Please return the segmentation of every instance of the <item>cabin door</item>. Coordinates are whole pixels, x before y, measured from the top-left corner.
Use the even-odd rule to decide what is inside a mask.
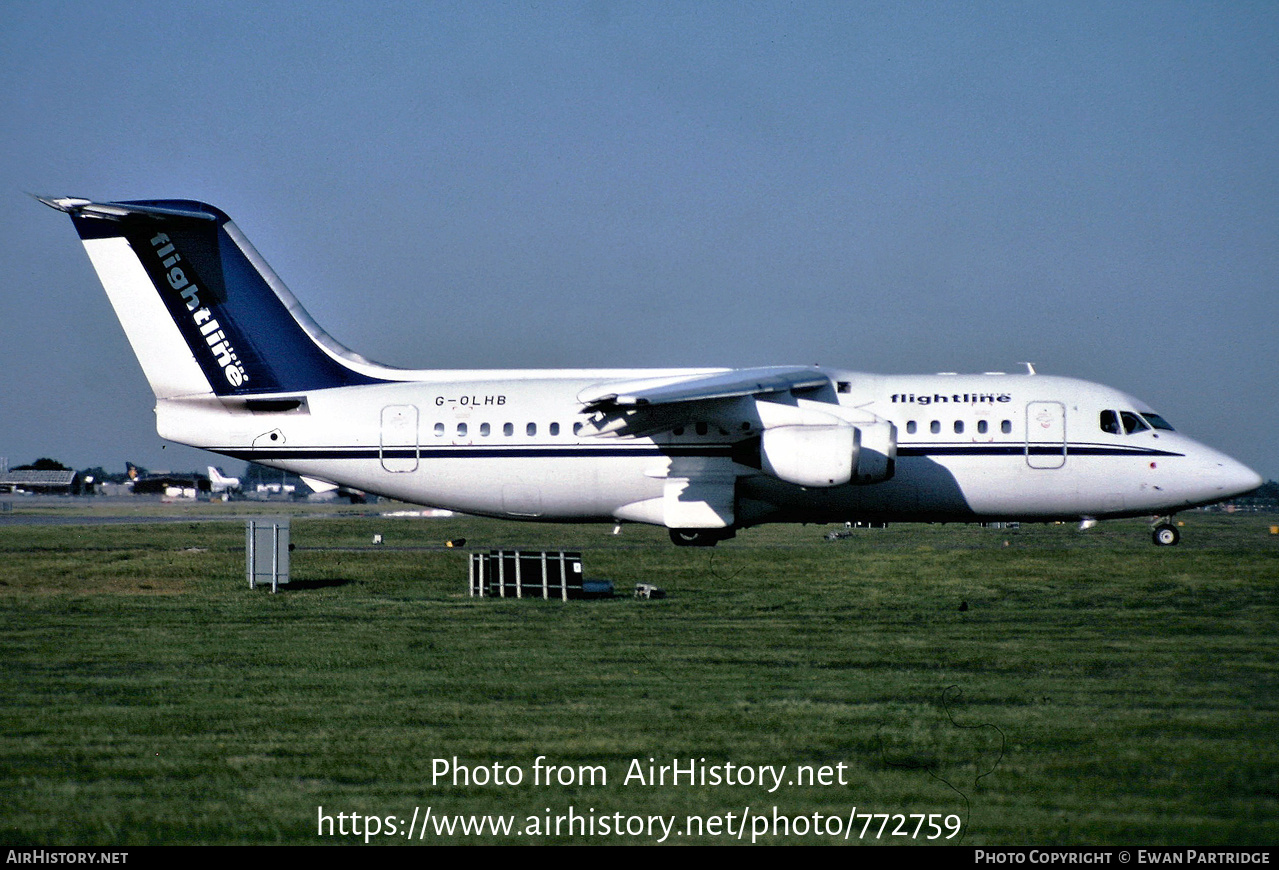
[[[391,405],[383,408],[381,414],[380,457],[383,468],[389,472],[400,473],[411,472],[417,469],[419,458],[418,429],[418,408],[414,405]]]
[[[1026,407],[1026,461],[1031,468],[1044,469],[1054,469],[1063,467],[1067,457],[1066,426],[1066,410],[1063,403],[1049,401],[1029,402]]]

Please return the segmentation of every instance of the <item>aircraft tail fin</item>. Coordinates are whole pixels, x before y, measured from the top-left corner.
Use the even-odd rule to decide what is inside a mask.
[[[97,203],[86,199],[37,197],[41,202],[70,215],[157,399],[210,394],[221,396],[289,392],[394,380],[393,371],[369,361],[332,340],[311,318],[226,214],[202,202],[175,200]]]

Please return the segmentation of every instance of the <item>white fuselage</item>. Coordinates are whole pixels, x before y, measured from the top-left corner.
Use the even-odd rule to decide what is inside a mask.
[[[296,396],[298,407],[257,407],[234,400],[161,400],[157,407],[160,434],[169,439],[381,495],[477,515],[553,521],[637,521],[663,524],[670,478],[712,479],[732,489],[737,526],[776,521],[1054,519],[1159,514],[1213,502],[1248,488],[1257,475],[1226,456],[1169,429],[1105,432],[1100,418],[1104,411],[1150,413],[1145,404],[1111,388],[1078,380],[1040,375],[946,375],[888,376],[822,369],[839,388],[823,401],[791,399],[784,405],[799,413],[807,406],[857,421],[884,420],[896,426],[896,473],[880,483],[801,487],[761,471],[751,447],[779,402],[747,397],[703,405],[700,418],[649,436],[598,434],[582,411],[582,391],[613,379],[699,373],[626,371],[422,372],[403,382],[316,390]]]
[[[63,196],[40,201],[70,215],[157,398],[157,428],[162,437],[334,484],[454,511],[499,517],[553,521],[631,521],[667,526],[675,544],[712,544],[742,527],[776,521],[1054,519],[1163,514],[1245,493],[1262,483],[1254,471],[1178,433],[1138,400],[1110,388],[1077,380],[1028,374],[885,376],[803,366],[692,370],[407,371],[381,366],[342,346],[317,325],[225,212],[188,199],[108,203]],[[1156,529],[1158,543],[1175,543],[1176,530]]]

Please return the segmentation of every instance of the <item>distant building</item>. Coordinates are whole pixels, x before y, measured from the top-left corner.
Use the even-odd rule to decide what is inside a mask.
[[[22,493],[67,495],[80,494],[81,484],[78,473],[73,470],[11,470],[0,473],[0,493]]]

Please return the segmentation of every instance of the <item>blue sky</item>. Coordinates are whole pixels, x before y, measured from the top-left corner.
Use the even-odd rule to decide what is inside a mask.
[[[414,368],[818,364],[881,372],[1018,370],[1029,359],[1043,372],[1101,381],[1143,398],[1181,429],[1279,479],[1279,299],[1279,3],[208,3],[11,3],[0,7],[0,454],[16,465],[47,454],[74,466],[201,468],[211,455],[162,443],[154,431],[151,395],[68,220],[25,197],[24,192],[109,199],[194,198],[227,210],[317,320],[338,339],[375,360]]]

